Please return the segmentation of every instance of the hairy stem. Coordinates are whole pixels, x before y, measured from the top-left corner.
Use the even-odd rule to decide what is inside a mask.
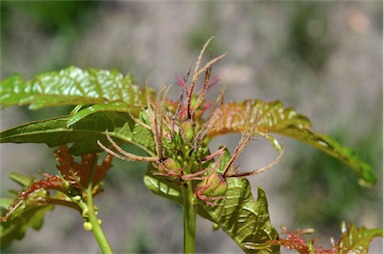
[[[193,190],[192,181],[187,181],[183,189],[183,200],[184,222],[184,253],[195,253],[196,251],[196,209],[193,204],[194,195]]]
[[[95,173],[97,163],[96,159],[92,169],[91,175],[88,186],[86,190],[86,195],[87,199],[86,206],[87,204],[88,214],[87,212],[89,222],[92,226],[92,232],[99,245],[102,252],[103,253],[113,253],[113,251],[102,229],[98,219],[96,215],[96,212],[93,200],[93,192],[92,194],[93,186],[93,180]]]

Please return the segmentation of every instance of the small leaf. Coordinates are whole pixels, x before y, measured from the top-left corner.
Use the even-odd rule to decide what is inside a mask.
[[[144,89],[133,84],[132,77],[129,75],[125,76],[115,70],[110,71],[106,70],[93,69],[83,70],[76,67],[72,66],[62,70],[46,73],[37,76],[31,80],[25,81],[18,75],[12,76],[0,82],[0,104],[4,106],[19,105],[30,105],[30,109],[39,109],[43,107],[52,106],[88,104],[102,104],[108,102],[122,102],[130,106],[138,106],[145,105],[145,93]]]
[[[368,253],[369,244],[373,239],[375,237],[383,237],[383,229],[381,228],[372,229],[368,229],[364,227],[357,228],[353,223],[347,228],[344,221],[341,226],[342,234],[341,238],[335,246],[339,253],[357,253],[359,254]]]
[[[14,240],[19,240],[23,238],[28,228],[32,228],[38,231],[42,227],[44,219],[45,213],[53,209],[53,205],[43,205],[41,206],[36,206],[23,210],[18,216],[14,217],[9,220],[5,222],[0,222],[0,243],[1,249],[4,249],[11,245]]]
[[[11,174],[10,172],[9,178],[11,179],[22,186],[23,187],[29,186],[35,179],[35,177],[33,176],[29,176],[21,174],[16,172],[12,172]]]
[[[0,208],[3,210],[7,210],[11,205],[14,201],[14,199],[8,198],[0,198]]]
[[[278,148],[279,146],[276,141],[269,133],[271,132],[288,136],[311,145],[342,161],[357,172],[361,178],[360,183],[365,186],[372,185],[376,180],[376,176],[370,165],[359,158],[357,154],[350,149],[341,145],[335,140],[328,136],[316,132],[312,130],[310,121],[305,116],[298,114],[293,108],[284,108],[280,101],[268,103],[258,100],[249,100],[239,103],[228,103],[223,105],[215,110],[218,119],[213,129],[207,135],[211,137],[223,134],[230,133],[241,133],[245,130],[247,117],[256,106],[258,113],[258,126],[255,135],[260,135],[270,140]]]
[[[64,183],[60,177],[45,174],[46,178],[41,180],[33,181],[34,178],[30,176],[23,176],[19,174],[12,173],[11,177],[13,180],[23,185],[24,190],[19,193],[16,199],[1,199],[2,216],[0,219],[0,241],[1,249],[7,248],[14,240],[19,240],[23,238],[27,229],[31,227],[37,230],[41,228],[43,224],[44,216],[46,212],[53,209],[53,205],[50,204],[52,200],[61,197],[58,193],[51,198],[48,191],[53,189],[60,190],[65,188]]]
[[[283,227],[284,233],[288,237],[281,237],[276,240],[270,240],[263,244],[251,243],[253,242],[246,243],[246,249],[259,250],[272,245],[280,245],[290,250],[294,249],[303,254],[311,253],[316,254],[338,254],[351,253],[362,254],[369,253],[369,244],[373,239],[375,237],[383,237],[383,230],[380,228],[372,229],[368,229],[364,227],[358,228],[352,223],[347,229],[347,227],[344,221],[341,225],[342,232],[341,239],[329,249],[317,246],[315,242],[319,239],[307,240],[302,237],[303,234],[313,233],[313,229],[299,230],[291,233],[287,228]]]
[[[1,220],[3,222],[18,216],[23,213],[25,209],[29,209],[31,207],[45,205],[51,203],[52,200],[49,193],[49,190],[57,190],[65,192],[67,187],[65,181],[61,177],[47,174],[44,174],[45,178],[40,180],[37,180],[33,182],[22,191],[18,195],[17,197],[8,208],[8,210],[5,215],[0,218],[0,222]]]

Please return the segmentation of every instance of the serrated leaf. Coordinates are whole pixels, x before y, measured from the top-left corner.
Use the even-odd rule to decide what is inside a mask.
[[[268,134],[271,132],[284,135],[293,138],[311,145],[316,148],[321,150],[341,161],[356,171],[361,178],[360,184],[367,186],[372,185],[376,180],[376,175],[370,166],[360,158],[350,149],[341,145],[335,140],[328,136],[316,132],[312,130],[310,121],[305,116],[298,114],[293,108],[284,108],[282,103],[278,101],[268,103],[258,100],[249,100],[239,103],[228,103],[223,105],[215,110],[218,119],[213,129],[207,135],[211,137],[223,134],[236,132],[240,133],[245,130],[246,120],[248,116],[256,106],[258,113],[258,126],[255,135],[260,135],[265,137],[274,142],[274,139]]]
[[[215,223],[219,225],[241,248],[248,253],[279,253],[279,246],[272,246],[262,250],[253,250],[251,251],[245,248],[245,243],[250,242],[263,243],[273,239],[277,239],[279,234],[271,224],[268,209],[268,205],[265,193],[261,188],[258,188],[258,196],[256,202],[251,193],[249,181],[244,178],[227,178],[228,186],[228,190],[225,198],[219,202],[217,207],[202,205],[202,208],[208,213]]]
[[[83,70],[73,66],[67,68],[59,71],[50,72],[38,75],[33,80],[23,80],[20,75],[14,75],[0,82],[0,104],[4,106],[19,105],[30,105],[30,109],[38,109],[49,106],[88,104],[102,104],[108,102],[122,102],[131,106],[136,106],[145,105],[145,93],[144,89],[133,84],[132,76],[128,75],[124,76],[119,72],[115,70],[107,70],[93,69]]]
[[[239,246],[243,250],[248,253],[279,253],[279,246],[271,246],[261,250],[249,250],[245,248],[245,243],[250,242],[263,243],[278,238],[278,234],[274,227],[270,223],[267,200],[264,192],[260,187],[258,190],[258,197],[256,201],[253,198],[248,180],[244,178],[240,179],[236,178],[228,178],[228,188],[225,199],[219,201],[217,207],[208,206],[202,201],[198,209],[198,214],[202,217],[210,220],[216,224],[234,240]],[[147,172],[144,178],[145,185],[155,194],[167,198],[176,202],[182,205],[182,196],[180,186],[179,186],[163,177],[155,176]]]
[[[277,240],[272,240],[262,245],[250,242],[245,245],[249,249],[257,249],[259,250],[271,245],[280,245],[290,250],[294,249],[300,253],[307,254],[307,253],[320,254],[342,254],[349,253],[362,254],[369,253],[369,245],[374,237],[383,237],[383,229],[379,228],[373,229],[368,229],[364,227],[358,228],[352,223],[347,229],[346,223],[342,221],[341,226],[342,234],[340,239],[337,243],[332,244],[332,248],[327,249],[316,245],[318,238],[310,240],[303,237],[304,234],[313,233],[313,229],[298,230],[294,232],[289,231],[286,227],[282,227],[286,236],[287,237],[281,237]]]
[[[73,143],[71,149],[72,155],[79,155],[87,153],[103,151],[97,143],[98,139],[104,144],[109,145],[104,132],[108,129],[110,136],[117,139],[117,142],[127,142],[139,147],[148,153],[152,153],[155,149],[152,133],[141,125],[134,122],[129,114],[117,112],[104,112],[98,111],[98,112],[77,118],[77,121],[73,121],[75,115],[72,115],[45,120],[33,122],[21,125],[5,131],[1,133],[0,140],[1,143],[11,142],[14,143],[45,143],[50,147],[54,147],[68,143]],[[76,114],[82,114],[81,110]]]
[[[372,229],[368,229],[364,227],[357,228],[353,223],[348,228],[344,221],[341,226],[342,234],[341,238],[335,246],[339,253],[355,253],[359,254],[368,253],[369,245],[371,241],[372,241],[374,237],[383,237],[383,229],[381,228]]]

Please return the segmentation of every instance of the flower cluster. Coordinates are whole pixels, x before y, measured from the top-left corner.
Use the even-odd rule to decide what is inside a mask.
[[[132,117],[137,122],[151,131],[156,145],[156,156],[148,157],[139,156],[126,152],[114,142],[106,131],[107,138],[112,146],[112,150],[99,142],[100,146],[109,153],[121,159],[135,161],[146,161],[151,163],[156,170],[152,174],[171,178],[181,185],[185,181],[193,181],[196,197],[209,205],[217,205],[214,201],[224,198],[228,187],[226,177],[242,177],[260,173],[275,164],[280,159],[281,155],[272,163],[266,167],[255,171],[240,173],[238,167],[234,167],[234,163],[251,139],[256,130],[257,124],[257,112],[256,108],[248,117],[246,130],[243,135],[231,158],[221,173],[218,169],[225,151],[225,146],[212,153],[208,150],[207,133],[213,129],[218,117],[214,113],[216,108],[221,106],[223,102],[224,90],[222,90],[215,102],[206,102],[205,97],[207,90],[219,81],[217,77],[210,79],[212,65],[226,55],[224,54],[212,59],[200,69],[203,54],[212,38],[204,45],[196,62],[191,83],[188,86],[188,80],[192,67],[182,79],[177,77],[177,82],[182,89],[179,101],[175,103],[167,98],[169,88],[162,87],[154,99],[147,91],[146,104],[143,108],[144,115],[143,120]],[[205,73],[203,84],[199,92],[195,93],[196,86],[199,76]],[[206,120],[202,119],[203,114],[210,110]]]

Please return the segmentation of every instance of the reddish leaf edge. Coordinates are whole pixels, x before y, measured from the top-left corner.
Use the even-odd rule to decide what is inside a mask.
[[[363,227],[357,228],[352,222],[347,227],[346,222],[342,222],[340,227],[341,229],[341,237],[335,244],[332,238],[331,241],[332,248],[327,248],[316,246],[316,242],[320,239],[318,238],[308,240],[303,237],[304,234],[309,234],[315,231],[312,229],[305,229],[303,230],[299,229],[293,232],[292,232],[283,226],[283,230],[282,235],[286,235],[286,237],[275,240],[271,240],[261,244],[249,242],[245,243],[245,248],[251,250],[261,250],[276,245],[284,247],[289,250],[295,250],[302,254],[324,254],[359,253],[368,253],[369,243],[376,237],[384,237],[383,229],[381,228],[370,229]]]

